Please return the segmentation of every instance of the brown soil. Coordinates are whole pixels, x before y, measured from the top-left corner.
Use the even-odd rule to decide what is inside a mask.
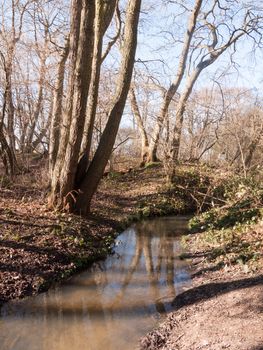
[[[108,248],[104,241],[106,235],[113,233],[111,225],[105,221],[101,222],[94,218],[87,221],[69,215],[62,216],[47,209],[41,192],[36,189],[29,190],[27,187],[14,186],[10,189],[0,189],[0,196],[0,304],[11,299],[28,295],[47,289],[51,283],[61,280],[76,271],[84,260],[89,261],[105,256],[104,249]]]
[[[117,231],[121,232],[132,220],[139,219],[137,210],[140,200],[154,201],[162,183],[161,169],[150,169],[143,171],[139,170],[124,174],[117,173],[112,177],[105,177],[94,200],[92,214],[89,218],[84,219],[73,215],[63,214],[47,209],[46,202],[47,190],[44,190],[46,169],[43,170],[43,166],[35,165],[31,173],[16,177],[14,183],[3,177],[0,186],[0,305],[9,300],[29,296],[48,289],[51,285],[67,278],[75,272],[88,266],[96,260],[105,258],[112,250]]]

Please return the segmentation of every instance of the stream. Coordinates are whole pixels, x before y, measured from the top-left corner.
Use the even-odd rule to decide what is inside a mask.
[[[117,239],[115,253],[104,261],[94,264],[90,269],[75,276],[62,285],[37,296],[18,301],[8,303],[3,306],[0,313],[0,350],[133,350],[137,347],[139,338],[155,327],[160,319],[171,310],[171,301],[190,284],[190,280],[185,261],[180,260],[179,255],[183,252],[180,243],[180,236],[187,231],[187,223],[189,218],[185,216],[170,217],[148,220],[132,226],[121,234]]]

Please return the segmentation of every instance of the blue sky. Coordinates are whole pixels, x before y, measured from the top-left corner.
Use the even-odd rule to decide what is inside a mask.
[[[176,74],[178,62],[178,58],[181,51],[181,45],[187,25],[189,12],[185,12],[178,4],[173,4],[165,5],[169,0],[143,0],[143,6],[140,21],[137,52],[137,60],[146,61],[143,63],[135,63],[135,70],[143,70],[160,82],[163,87],[168,88]],[[253,49],[251,40],[241,40],[236,47],[236,52],[233,57],[235,64],[231,64],[230,56],[233,50],[228,50],[213,64],[203,71],[195,85],[194,91],[214,85],[214,80],[218,81],[223,89],[234,88],[244,88],[244,90],[253,90],[256,95],[262,96],[263,80],[263,50],[258,48],[255,52]],[[159,112],[161,105],[161,99],[154,92],[151,104],[152,112],[155,117]],[[126,110],[126,114],[121,125],[130,126],[134,123],[130,112],[128,103]],[[176,0],[192,8],[194,0]],[[241,15],[236,20],[234,24],[237,25],[241,20]],[[205,0],[204,4],[210,5],[212,0]],[[179,92],[183,89],[184,84],[180,85]],[[223,27],[222,34],[228,34]],[[136,97],[140,100],[140,92]],[[238,5],[241,5],[241,1],[237,1]]]
[[[174,77],[176,73],[178,58],[180,52],[181,44],[175,39],[182,40],[188,20],[188,12],[182,14],[182,8],[175,4],[165,5],[165,1],[153,1],[145,0],[141,17],[141,21],[137,52],[137,58],[144,61],[152,75],[161,80],[166,87]],[[237,51],[233,57],[236,65],[230,65],[230,53],[232,50],[225,53],[211,66],[202,72],[196,87],[210,85],[213,78],[219,79],[221,83],[229,87],[234,86],[243,87],[262,90],[263,85],[263,54],[262,49],[258,49],[253,54],[252,45],[252,41],[247,39],[243,40],[237,44]],[[193,4],[193,0],[183,1],[184,5]],[[136,63],[137,68],[145,68],[145,65]],[[224,71],[226,74],[224,78],[220,77]],[[240,15],[235,22],[242,20]]]

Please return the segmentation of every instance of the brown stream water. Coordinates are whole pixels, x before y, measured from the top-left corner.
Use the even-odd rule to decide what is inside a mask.
[[[171,310],[171,301],[190,283],[186,263],[179,259],[182,249],[180,243],[180,236],[187,231],[188,217],[179,216],[145,221],[130,227],[117,238],[115,253],[104,261],[95,264],[85,272],[79,274],[66,283],[38,296],[4,305],[0,313],[0,350],[133,350],[137,347],[139,338],[157,325],[159,319]]]

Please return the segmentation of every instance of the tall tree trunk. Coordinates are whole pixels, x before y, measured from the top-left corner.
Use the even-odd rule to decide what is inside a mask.
[[[8,68],[6,74],[6,95],[5,93],[6,98],[7,118],[7,132],[9,141],[10,149],[11,147],[13,153],[15,153],[15,143],[14,122],[14,107],[13,100],[12,91],[11,74],[12,76],[11,68]]]
[[[121,65],[116,94],[113,106],[109,114],[108,121],[101,137],[100,142],[90,165],[86,173],[77,190],[79,190],[74,208],[77,213],[85,215],[90,209],[91,200],[103,175],[104,170],[106,166],[113,148],[126,101],[131,81],[134,63],[137,44],[137,32],[139,17],[141,2],[141,0],[129,0],[127,10],[125,31]]]
[[[69,63],[69,79],[67,92],[66,99],[66,108],[63,110],[61,124],[61,128],[59,136],[59,146],[57,152],[55,161],[53,166],[51,180],[51,193],[49,199],[50,205],[56,206],[56,198],[59,197],[59,193],[60,189],[59,184],[60,175],[62,168],[66,150],[69,134],[70,126],[72,115],[72,105],[73,101],[72,97],[74,92],[74,84],[76,63],[77,61],[78,47],[80,36],[80,27],[82,7],[82,0],[72,0],[71,9],[71,22],[70,26],[69,49],[69,54],[70,58]]]
[[[61,55],[58,67],[57,77],[54,94],[52,116],[50,129],[49,146],[49,165],[50,177],[53,177],[53,172],[57,157],[59,147],[60,137],[60,132],[62,117],[62,108],[64,85],[65,73],[65,69],[66,63],[69,53],[69,38],[66,38],[66,41],[64,49]]]
[[[146,132],[146,130],[143,124],[142,116],[141,116],[136,97],[135,93],[134,88],[130,88],[130,98],[131,108],[139,129],[141,137],[141,161],[140,165],[142,168],[145,164],[148,158],[149,154],[149,145],[148,136]]]
[[[107,3],[97,0],[96,3],[95,31],[94,48],[92,66],[92,73],[88,99],[87,114],[85,122],[84,131],[81,147],[80,157],[80,161],[78,166],[77,175],[77,182],[82,178],[86,171],[88,167],[94,127],[96,113],[98,100],[99,84],[101,68],[102,59],[102,55],[103,37],[111,22],[116,6],[117,0],[112,1]]]
[[[3,96],[3,102],[2,113],[0,123],[0,133],[1,155],[5,168],[7,174],[13,175],[19,172],[19,168],[15,153],[15,145],[14,122],[14,109],[12,93],[12,61],[14,54],[14,48],[13,43],[10,49],[8,59],[4,66],[5,68],[5,88]],[[5,136],[4,131],[4,121],[7,114],[7,137]]]
[[[195,83],[199,76],[201,72],[205,67],[206,66],[200,65],[199,65],[192,75],[188,77],[184,91],[181,96],[178,102],[176,113],[175,125],[174,127],[173,134],[170,151],[170,157],[172,161],[178,161],[180,142],[182,131],[183,122],[183,118],[187,102],[191,93]]]
[[[38,84],[38,92],[36,104],[34,109],[31,123],[29,126],[26,137],[26,146],[25,148],[26,152],[30,152],[33,150],[32,143],[35,132],[36,126],[41,112],[43,101],[43,96],[44,84],[46,69],[46,53],[44,53],[44,57],[41,58],[40,69]]]
[[[40,59],[40,64],[38,84],[38,93],[35,106],[33,112],[31,123],[29,126],[26,137],[26,152],[30,152],[34,149],[32,144],[35,132],[36,127],[40,116],[43,104],[44,85],[45,81],[46,71],[46,63],[48,55],[49,35],[50,35],[49,31],[49,27],[46,23],[44,26],[44,46],[42,52],[40,51],[38,55]]]
[[[14,175],[18,173],[19,172],[19,168],[15,155],[13,151],[10,147],[2,130],[0,130],[0,155],[2,158],[4,165],[6,174],[9,175]]]
[[[231,36],[229,40],[226,44],[221,47],[216,49],[217,44],[218,40],[215,28],[212,29],[214,36],[213,44],[208,47],[209,51],[209,55],[205,55],[200,60],[196,67],[188,78],[186,84],[184,91],[181,95],[177,106],[175,126],[174,127],[170,150],[169,151],[170,155],[168,161],[168,166],[170,170],[168,176],[168,181],[172,183],[175,172],[175,167],[178,161],[180,144],[181,141],[182,129],[186,104],[191,93],[195,83],[203,70],[212,64],[226,51],[228,47],[235,44],[238,39],[246,33],[243,31],[239,32],[236,36]],[[204,59],[207,56],[209,58]]]
[[[59,152],[52,180],[52,188],[50,200],[53,205],[61,207],[71,207],[73,203],[72,192],[74,189],[74,184],[84,127],[86,113],[87,99],[91,76],[91,70],[93,50],[94,32],[95,4],[95,0],[73,0],[73,16],[79,16],[78,8],[81,4],[81,15],[79,28],[75,25],[77,17],[72,18],[72,27],[70,40],[73,46],[73,50],[71,59],[72,69],[74,69],[71,79],[71,85],[68,90],[68,102],[71,98],[73,103],[69,103],[67,111],[63,119],[63,124],[70,130],[65,130]],[[78,42],[77,46],[73,42],[74,38]]]
[[[10,149],[14,155],[15,153],[15,142],[14,123],[15,111],[13,102],[12,87],[12,80],[13,66],[15,47],[15,42],[13,38],[8,49],[7,59],[4,63],[5,77],[4,103],[3,106],[3,119],[6,115],[7,121],[7,135]]]
[[[32,149],[35,150],[36,150],[38,146],[42,143],[44,138],[47,136],[49,127],[51,123],[52,119],[53,103],[54,103],[52,100],[49,112],[48,117],[44,126],[41,130],[39,134],[37,135],[35,140],[32,143]]]
[[[180,85],[184,75],[189,51],[191,42],[195,29],[198,15],[202,4],[202,0],[196,0],[195,5],[191,14],[189,18],[187,30],[185,36],[182,50],[179,61],[177,73],[174,81],[166,92],[161,110],[157,118],[157,119],[150,145],[149,152],[148,162],[157,160],[157,152],[159,141],[165,118],[168,112],[169,106],[177,91]]]

